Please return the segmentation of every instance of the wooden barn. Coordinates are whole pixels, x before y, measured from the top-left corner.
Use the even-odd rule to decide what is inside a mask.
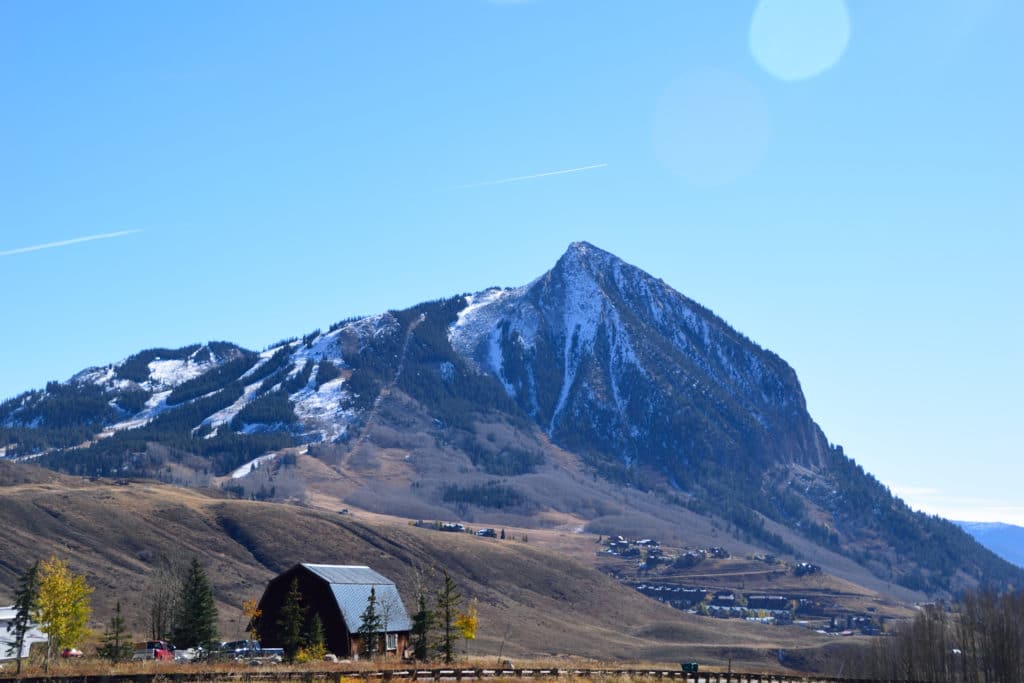
[[[372,588],[376,598],[376,611],[383,618],[377,652],[390,657],[400,655],[408,648],[411,621],[394,583],[366,566],[303,564],[293,567],[270,581],[259,603],[261,611],[258,627],[262,645],[266,647],[283,647],[279,624],[281,611],[293,581],[297,580],[302,606],[305,611],[305,629],[309,628],[315,615],[319,615],[324,628],[327,649],[339,657],[352,657],[361,651],[361,642],[357,634]]]

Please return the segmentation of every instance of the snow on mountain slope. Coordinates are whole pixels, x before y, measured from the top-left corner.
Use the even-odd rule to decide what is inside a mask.
[[[230,479],[239,479],[244,477],[259,469],[263,464],[273,460],[278,455],[275,453],[270,453],[253,459],[245,463],[234,470],[230,474]]]
[[[115,433],[143,428],[162,416],[185,410],[196,416],[190,424],[190,433],[210,439],[267,394],[285,391],[295,414],[296,422],[247,422],[239,428],[244,433],[287,430],[301,441],[333,440],[343,436],[357,413],[349,407],[352,399],[345,385],[347,373],[324,380],[321,372],[323,363],[330,363],[333,376],[346,367],[341,345],[345,344],[355,353],[371,338],[394,331],[398,326],[392,314],[382,314],[348,322],[328,332],[311,334],[301,341],[288,342],[255,354],[234,345],[218,342],[175,349],[150,349],[110,365],[84,370],[63,383],[51,383],[46,390],[30,392],[5,402],[0,410],[0,428],[61,429],[69,422],[82,436],[74,439],[108,438]]]
[[[527,285],[512,289],[493,288],[469,297],[447,332],[451,347],[473,367],[500,380],[505,392],[559,444],[602,449],[628,464],[643,458],[686,463],[716,450],[764,457],[770,452],[808,462],[820,456],[821,436],[807,415],[795,373],[780,358],[756,346],[708,311],[642,271],[585,242],[573,243],[552,269]],[[187,418],[190,432],[212,438],[227,426],[246,433],[286,430],[301,442],[342,438],[358,415],[348,380],[352,369],[345,356],[355,358],[380,340],[396,335],[402,327],[393,312],[357,319],[256,354],[218,341],[179,349],[149,349],[114,365],[83,371],[64,384],[6,403],[0,422],[11,427],[45,427],[61,409],[60,392],[79,391],[96,395],[88,414],[73,416],[82,429],[105,434],[140,428],[173,412]],[[641,454],[637,442],[656,443]]]
[[[585,242],[573,243],[552,270],[524,287],[506,290],[488,290],[472,297],[449,332],[453,348],[502,382],[508,393],[558,442],[569,445],[582,441],[608,446],[627,464],[638,458],[635,442],[639,438],[659,442],[662,455],[701,456],[710,453],[710,445],[700,433],[717,432],[716,442],[738,451],[782,451],[785,458],[819,461],[825,443],[807,413],[794,371],[778,357],[758,347],[707,310],[642,271]]]

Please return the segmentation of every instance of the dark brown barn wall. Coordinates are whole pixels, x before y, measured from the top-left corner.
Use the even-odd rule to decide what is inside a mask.
[[[287,571],[274,579],[269,583],[259,604],[262,614],[260,618],[258,631],[263,645],[267,647],[283,647],[279,625],[280,613],[294,578],[298,579],[300,592],[303,597],[302,607],[307,610],[304,631],[309,629],[315,614],[319,614],[325,632],[327,649],[338,656],[347,657],[353,653],[349,650],[349,634],[339,609],[328,584],[319,577],[299,565]]]

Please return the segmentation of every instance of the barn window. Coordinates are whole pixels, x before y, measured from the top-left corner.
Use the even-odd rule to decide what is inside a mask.
[[[391,651],[397,650],[397,633],[386,633],[386,650]]]

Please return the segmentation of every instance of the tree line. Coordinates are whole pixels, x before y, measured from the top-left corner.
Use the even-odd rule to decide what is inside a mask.
[[[892,637],[876,639],[872,647],[852,662],[850,668],[859,675],[886,680],[919,680],[937,683],[1018,683],[1024,680],[1024,592],[1018,591],[1000,595],[992,591],[968,592],[955,610],[945,610],[936,606],[926,606],[910,621],[897,630]]]
[[[446,570],[442,570],[441,582],[434,592],[432,604],[428,601],[429,590],[421,584],[417,592],[417,611],[411,616],[412,625],[410,646],[414,658],[421,661],[439,658],[449,665],[455,658],[457,642],[460,638],[467,644],[476,638],[479,623],[476,599],[466,601],[454,580]],[[364,623],[367,615],[364,611]]]
[[[75,574],[65,560],[53,556],[46,560],[34,562],[19,578],[15,596],[15,618],[6,626],[11,638],[6,655],[16,657],[16,673],[21,674],[24,646],[31,630],[36,627],[47,636],[44,665],[47,670],[55,655],[76,645],[90,635],[87,625],[92,613],[91,598],[94,590],[82,575]],[[188,568],[171,572],[164,570],[156,572],[147,591],[149,628],[153,640],[168,639],[185,648],[200,647],[208,650],[218,646],[217,619],[218,615],[211,585],[205,571],[194,557]],[[97,649],[97,655],[114,663],[131,659],[135,649],[118,601]]]

